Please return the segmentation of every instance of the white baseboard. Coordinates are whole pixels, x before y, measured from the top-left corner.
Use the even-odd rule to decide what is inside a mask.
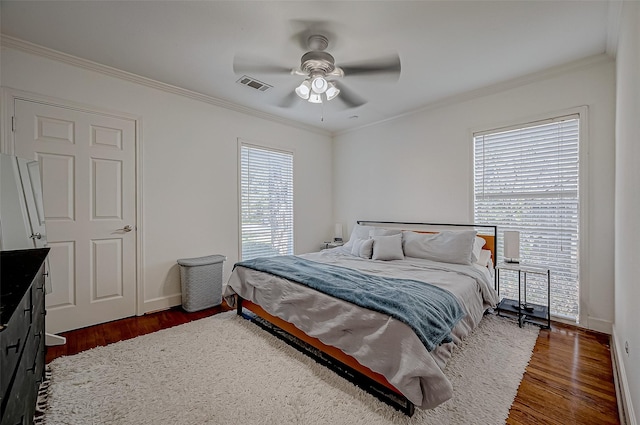
[[[621,421],[623,425],[638,425],[631,396],[623,359],[625,354],[621,339],[617,337],[615,325],[612,325],[612,358],[614,369],[614,373],[616,380],[616,392],[619,409],[621,412]]]
[[[610,335],[612,334],[613,325],[611,321],[607,320],[600,319],[592,317],[587,317],[587,327],[588,329],[603,333]]]
[[[156,311],[164,310],[181,304],[182,301],[181,294],[175,294],[166,296],[144,301],[142,314],[144,314]]]

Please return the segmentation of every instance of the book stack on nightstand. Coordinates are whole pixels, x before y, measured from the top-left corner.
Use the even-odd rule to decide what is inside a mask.
[[[544,329],[551,329],[550,314],[550,272],[549,268],[537,265],[516,263],[501,263],[496,266],[498,289],[499,294],[500,276],[500,271],[505,270],[516,271],[518,274],[518,299],[503,298],[496,308],[498,315],[505,315],[517,317],[520,328],[526,322],[535,324]],[[527,274],[537,274],[546,276],[547,284],[547,301],[546,305],[536,304],[527,302]]]
[[[340,241],[332,241],[330,242],[323,242],[322,250],[323,249],[329,249],[338,247],[343,246],[344,242]]]

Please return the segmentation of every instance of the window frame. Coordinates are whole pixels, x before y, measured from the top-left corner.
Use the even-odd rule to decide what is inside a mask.
[[[589,175],[589,121],[588,106],[584,105],[552,112],[485,125],[479,125],[468,129],[469,168],[470,174],[468,178],[469,186],[469,212],[470,222],[474,221],[475,184],[474,180],[475,172],[474,137],[479,135],[503,131],[556,121],[560,118],[572,115],[579,115],[579,132],[580,136],[578,144],[579,177],[578,182],[578,210],[579,214],[578,223],[579,240],[578,249],[579,254],[578,267],[579,285],[578,294],[579,312],[575,322],[562,317],[552,316],[554,320],[569,324],[583,324],[588,327],[589,305],[589,290],[591,283],[587,267],[591,261],[588,242],[590,238],[589,225]]]
[[[238,224],[237,228],[238,236],[238,257],[239,261],[243,260],[242,254],[243,250],[242,237],[243,237],[242,224],[242,151],[243,147],[247,147],[279,153],[291,155],[292,165],[291,169],[292,173],[292,202],[291,206],[292,212],[292,217],[291,252],[295,253],[296,240],[295,235],[295,150],[291,148],[287,148],[270,145],[265,143],[253,142],[238,138],[237,141],[237,190]]]

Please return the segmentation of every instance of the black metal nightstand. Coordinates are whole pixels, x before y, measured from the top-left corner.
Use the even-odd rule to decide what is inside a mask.
[[[503,298],[496,308],[498,315],[504,315],[500,313],[506,313],[511,316],[516,316],[520,327],[522,327],[524,322],[532,323],[537,325],[544,329],[551,329],[550,312],[550,269],[546,267],[532,264],[510,263],[501,263],[496,266],[498,293],[500,286],[500,270],[507,270],[518,272],[518,299]],[[547,284],[547,305],[536,304],[527,302],[527,274],[537,274],[546,276]]]

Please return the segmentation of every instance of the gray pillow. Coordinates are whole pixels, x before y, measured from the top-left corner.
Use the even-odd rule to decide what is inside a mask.
[[[374,228],[371,226],[367,226],[363,225],[355,224],[350,235],[348,242],[344,244],[344,248],[351,250],[353,247],[353,243],[358,239],[369,239],[369,232]]]
[[[402,260],[404,257],[402,246],[402,234],[394,234],[396,235],[384,236],[376,236],[372,237],[373,243],[373,253],[372,258],[375,260]]]
[[[396,229],[374,228],[369,231],[369,235],[370,237],[377,236],[388,236],[392,235],[401,234],[403,230],[397,229]]]
[[[408,231],[403,232],[403,244],[404,254],[409,257],[421,258],[436,261],[450,263],[470,265],[473,263],[472,258],[472,253],[477,231],[469,230],[471,231],[445,231],[434,234],[424,234]],[[375,253],[375,242],[374,244],[374,255]]]
[[[374,243],[373,239],[360,239],[356,238],[353,242],[353,245],[351,250],[351,254],[362,258],[371,259],[373,251],[373,243]]]
[[[478,264],[484,267],[489,267],[489,264],[491,260],[491,251],[489,250],[481,250],[481,253],[478,260],[477,259],[476,264]]]
[[[487,241],[483,238],[476,236],[474,242],[474,244],[472,252],[472,262],[476,263],[479,261],[481,253],[482,248],[485,246],[486,242]]]

